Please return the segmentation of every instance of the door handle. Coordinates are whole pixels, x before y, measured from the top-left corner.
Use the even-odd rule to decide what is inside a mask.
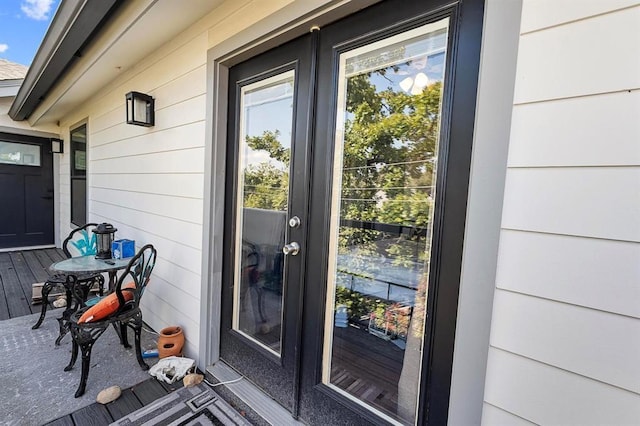
[[[300,249],[300,245],[296,242],[292,242],[283,246],[282,250],[285,255],[290,255],[294,256],[298,254]]]

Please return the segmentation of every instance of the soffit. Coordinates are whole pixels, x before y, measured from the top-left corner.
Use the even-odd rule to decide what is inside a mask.
[[[168,0],[139,0],[135,2],[130,2],[115,15],[86,50],[82,57],[69,69],[34,112],[29,120],[31,124],[56,123],[75,108],[89,100],[91,96],[150,54],[179,34],[221,4],[223,0],[189,0],[187,8],[182,1]]]

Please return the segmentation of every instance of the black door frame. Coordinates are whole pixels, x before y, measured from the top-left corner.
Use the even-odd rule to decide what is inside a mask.
[[[417,17],[449,14],[454,18],[451,23],[450,63],[448,67],[449,91],[444,97],[450,108],[443,110],[442,136],[448,133],[449,146],[448,153],[440,152],[440,174],[446,166],[447,174],[438,176],[439,211],[437,212],[439,224],[434,231],[434,247],[437,243],[440,256],[432,260],[432,266],[438,270],[430,276],[428,329],[432,331],[430,340],[426,341],[422,385],[418,424],[445,424],[447,419],[459,281],[470,162],[484,7],[484,0],[436,1],[428,2],[402,2],[402,8]],[[336,398],[329,389],[324,389],[319,380],[318,357],[313,349],[320,347],[323,338],[305,333],[304,342],[307,348],[302,355],[302,370],[306,373],[299,379],[303,394],[301,401],[303,419],[309,419],[307,409],[310,404],[321,405],[326,398],[340,403],[347,410],[340,410],[336,417],[343,422],[353,418],[359,423],[380,421],[360,406]],[[247,52],[265,50],[250,42],[248,49],[221,49],[209,52],[211,77],[214,87],[218,90],[226,91],[228,68],[246,58]],[[222,174],[228,165],[224,164],[226,126],[219,127],[226,117],[220,110],[226,110],[225,101],[214,92],[213,105],[212,137],[214,141],[212,153],[212,170]],[[388,1],[370,7],[359,14],[361,20],[375,20],[380,14],[395,22],[406,22],[394,1]],[[221,263],[215,257],[205,262],[203,272],[212,277],[213,288],[204,290],[203,300],[215,313],[217,304],[215,297],[217,279],[214,275],[221,272]],[[216,243],[213,238],[220,235],[223,224],[214,215],[212,219],[211,246],[205,244],[204,251],[211,247],[213,253],[223,253],[220,242]],[[225,192],[221,181],[214,177],[211,189],[212,199],[211,211],[221,211],[212,204]],[[324,313],[304,310],[303,323],[315,322],[322,330]],[[217,349],[204,348],[205,359],[217,359]],[[288,37],[294,38],[301,31],[294,26]],[[322,165],[317,163],[316,168],[332,164],[328,156]],[[305,398],[303,393],[311,389],[313,397]],[[311,225],[310,237],[317,236]],[[323,155],[317,145],[315,155]],[[318,205],[318,200],[311,200],[312,207]],[[273,41],[267,41],[264,46],[273,45]],[[215,316],[209,326],[215,327]],[[353,18],[348,16],[339,24]],[[330,133],[333,129],[323,129]]]

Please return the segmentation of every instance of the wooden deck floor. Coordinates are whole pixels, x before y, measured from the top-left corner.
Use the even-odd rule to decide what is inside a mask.
[[[51,273],[48,268],[52,263],[62,260],[66,257],[60,248],[43,249],[0,253],[0,320],[8,319],[40,312],[41,304],[32,305],[32,284],[39,282],[44,282]]]

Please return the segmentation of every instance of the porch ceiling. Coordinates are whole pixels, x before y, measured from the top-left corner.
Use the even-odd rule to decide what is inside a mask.
[[[75,108],[85,102],[96,92],[198,20],[220,5],[224,0],[190,0],[187,8],[183,2],[171,0],[146,0],[125,3],[99,32],[82,53],[82,57],[60,75],[56,82],[45,95],[41,103],[34,108],[28,119],[31,125],[57,122]]]

